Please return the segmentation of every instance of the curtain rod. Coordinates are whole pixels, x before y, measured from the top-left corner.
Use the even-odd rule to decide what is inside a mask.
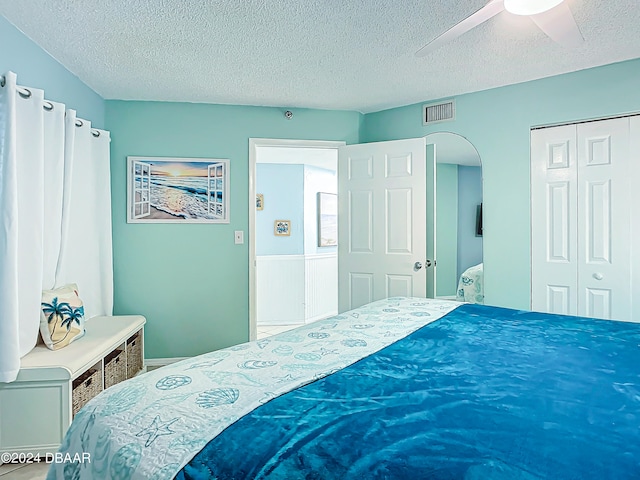
[[[30,98],[32,94],[28,88],[18,86],[17,90],[20,96],[26,99]],[[51,101],[44,100],[43,107],[46,111],[51,111],[54,109],[54,105]],[[4,87],[6,84],[6,80],[5,75],[0,75],[0,87]],[[96,138],[100,136],[100,131],[96,129],[91,129],[91,133]],[[83,127],[84,123],[81,119],[76,119],[75,125],[78,127]],[[66,117],[66,111],[65,114]]]

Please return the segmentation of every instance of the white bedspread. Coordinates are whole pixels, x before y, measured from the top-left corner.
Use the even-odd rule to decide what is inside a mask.
[[[110,388],[89,402],[76,416],[59,451],[72,454],[90,452],[91,463],[53,464],[47,478],[51,479],[171,479],[213,438],[242,416],[277,396],[335,372],[385,347],[456,308],[460,303],[450,301],[412,298],[390,298],[268,338],[209,353],[150,372]]]

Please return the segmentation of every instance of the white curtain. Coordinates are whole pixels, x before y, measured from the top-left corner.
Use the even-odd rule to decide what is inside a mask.
[[[39,333],[41,290],[77,282],[87,317],[111,314],[113,301],[109,158],[109,132],[92,129],[88,121],[76,118],[75,111],[66,109],[63,104],[46,101],[42,90],[21,87],[16,84],[16,75],[11,72],[4,75],[4,86],[0,87],[0,382],[14,381],[20,368],[20,359],[36,345]]]
[[[56,277],[56,285],[60,286],[69,283],[77,283],[85,308],[85,314],[87,318],[99,315],[111,315],[113,306],[113,281],[110,180],[109,131],[92,129],[90,122],[76,118],[74,110],[67,110],[67,127],[64,189],[61,248]]]

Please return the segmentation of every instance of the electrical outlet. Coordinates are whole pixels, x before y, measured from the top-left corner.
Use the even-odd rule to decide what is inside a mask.
[[[244,244],[244,232],[242,231],[235,231],[234,234],[234,243],[237,244]]]

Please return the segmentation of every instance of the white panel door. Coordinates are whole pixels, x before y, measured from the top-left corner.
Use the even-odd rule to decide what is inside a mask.
[[[426,271],[424,267],[416,268],[416,262],[425,263],[426,245],[426,197],[425,138],[412,139],[345,146],[339,149],[339,226],[338,230],[339,284],[339,311],[345,311],[373,301],[392,296],[426,296]]]
[[[578,292],[578,315],[608,319],[631,320],[631,257],[630,240],[631,216],[629,138],[629,117],[609,120],[581,124],[577,125],[578,151],[578,196],[580,200],[578,220]]]
[[[531,205],[532,239],[531,251],[532,261],[532,290],[531,294],[532,310],[554,313],[576,315],[578,311],[577,306],[577,195],[576,124],[558,127],[535,130],[531,131]]]
[[[607,319],[632,320],[632,267],[634,260],[631,244],[633,202],[631,189],[637,158],[632,158],[633,144],[630,138],[630,125],[635,121],[629,117],[535,130],[531,132],[531,175],[532,309],[553,313],[570,314]]]

